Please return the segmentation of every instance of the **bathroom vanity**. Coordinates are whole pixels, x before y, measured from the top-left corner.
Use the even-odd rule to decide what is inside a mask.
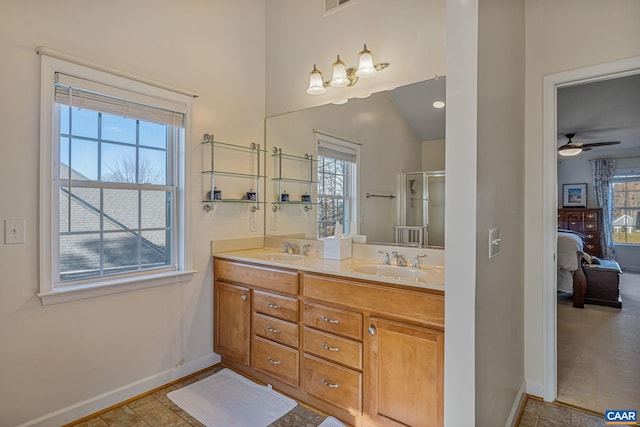
[[[411,269],[387,266],[384,277],[368,274],[362,260],[330,261],[306,257],[271,254],[258,251],[242,251],[214,255],[214,351],[221,355],[224,364],[353,425],[372,426],[437,426],[443,424],[444,306],[444,287],[439,282],[442,271],[430,266],[427,275],[411,276]]]

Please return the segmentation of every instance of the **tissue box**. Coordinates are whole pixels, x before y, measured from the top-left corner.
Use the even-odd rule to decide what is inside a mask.
[[[324,259],[330,259],[339,260],[351,258],[351,237],[328,237],[323,239],[324,251]]]

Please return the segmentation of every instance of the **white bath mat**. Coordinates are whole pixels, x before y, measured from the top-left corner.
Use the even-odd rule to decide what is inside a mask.
[[[331,416],[330,416],[324,419],[321,424],[318,425],[318,427],[346,427],[345,425],[335,418]]]
[[[199,421],[209,427],[227,427],[231,426],[246,427],[265,427],[284,415],[292,409],[297,406],[297,402],[274,391],[265,386],[261,386],[242,376],[228,369],[224,369],[207,378],[166,394],[173,402]]]

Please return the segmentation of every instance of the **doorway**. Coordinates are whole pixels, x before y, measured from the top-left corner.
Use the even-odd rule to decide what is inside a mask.
[[[598,82],[640,73],[640,57],[551,75],[544,78],[544,160],[543,164],[544,182],[544,196],[543,245],[546,253],[556,253],[557,230],[556,213],[559,206],[557,191],[558,180],[557,149],[559,140],[557,135],[560,130],[557,126],[557,95],[558,89]],[[554,401],[558,396],[558,379],[560,375],[558,371],[558,324],[556,268],[556,261],[546,261],[543,266],[544,281],[543,296],[544,300],[543,313],[543,318],[545,334],[544,339],[544,383],[543,398],[548,401]]]

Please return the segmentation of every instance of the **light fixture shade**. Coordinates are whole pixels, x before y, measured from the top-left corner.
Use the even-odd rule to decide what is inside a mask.
[[[350,83],[347,74],[345,65],[338,55],[337,60],[333,65],[333,77],[330,83],[331,87],[345,87]]]
[[[441,100],[436,100],[438,101],[434,101],[432,105],[433,105],[433,107],[437,109],[441,109],[445,107],[445,102]]]
[[[307,90],[307,94],[315,95],[322,94],[326,92],[321,72],[317,69],[315,63],[313,70],[309,73],[310,77],[309,82],[309,86]]]
[[[356,75],[361,78],[367,78],[374,77],[377,72],[373,61],[372,52],[368,50],[365,43],[363,51],[359,52],[359,64],[357,72],[356,70]]]
[[[583,151],[581,147],[574,147],[576,148],[571,148],[561,149],[557,152],[562,156],[575,156],[579,154]]]

